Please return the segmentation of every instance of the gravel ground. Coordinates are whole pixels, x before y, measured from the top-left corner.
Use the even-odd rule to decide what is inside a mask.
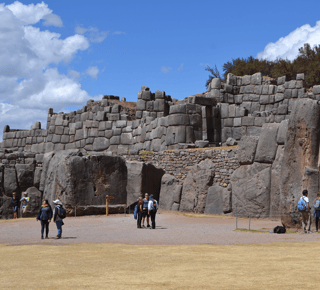
[[[40,223],[33,218],[4,221],[0,221],[0,244],[5,245],[48,244],[58,245],[80,243],[122,243],[138,245],[181,245],[214,244],[226,245],[252,243],[291,242],[319,241],[320,237],[317,233],[309,234],[295,233],[278,235],[269,233],[276,226],[282,224],[278,221],[265,219],[257,219],[251,220],[251,229],[257,230],[270,231],[266,233],[258,233],[234,231],[236,223],[235,217],[192,217],[166,212],[161,212],[157,214],[155,230],[136,228],[136,220],[133,219],[133,215],[88,216],[76,217],[69,217],[64,220],[63,232],[61,240],[56,240],[57,229],[54,223],[50,223],[49,239],[40,240]],[[238,219],[238,228],[248,228],[248,219]]]

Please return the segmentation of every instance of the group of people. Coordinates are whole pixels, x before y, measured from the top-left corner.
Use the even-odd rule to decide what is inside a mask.
[[[45,237],[47,240],[48,239],[49,229],[49,224],[53,218],[53,221],[56,225],[58,233],[57,234],[56,239],[60,239],[62,235],[62,227],[64,224],[62,211],[64,210],[61,202],[58,199],[53,201],[55,205],[54,212],[48,202],[48,200],[44,200],[40,209],[37,217],[36,220],[41,222],[41,239],[43,239],[44,237],[44,229],[45,231]]]
[[[23,196],[19,201],[19,197],[18,199],[16,192],[13,192],[12,197],[12,203],[13,207],[14,219],[17,219],[18,217],[18,210],[20,202],[22,202],[22,213],[24,214],[26,212],[29,202],[29,197],[27,196],[27,192],[25,192],[24,191]]]
[[[310,201],[308,197],[308,190],[303,190],[301,198],[299,199],[298,206],[298,210],[299,210],[301,214],[303,231],[306,233],[311,233],[310,228],[311,230],[311,212]],[[313,207],[314,207],[313,218],[315,218],[315,222],[316,230],[315,232],[318,232],[319,227],[320,213],[320,192],[318,192],[317,195],[316,199],[314,200]]]
[[[157,201],[156,201],[151,193],[150,198],[148,193],[145,193],[145,198],[139,197],[137,207],[137,228],[146,228],[144,224],[145,224],[145,220],[147,220],[147,228],[154,229],[156,228],[156,222],[155,222],[158,205]],[[150,216],[151,218],[151,227],[150,224]]]

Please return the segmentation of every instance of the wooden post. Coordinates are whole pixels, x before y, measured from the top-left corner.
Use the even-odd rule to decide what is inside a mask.
[[[115,197],[107,195],[106,196],[106,214],[108,217],[109,213],[109,204],[110,200],[115,198]]]

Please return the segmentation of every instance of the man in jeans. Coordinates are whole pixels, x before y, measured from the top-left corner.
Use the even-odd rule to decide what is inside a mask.
[[[304,232],[305,233],[310,233],[311,221],[311,209],[309,206],[308,190],[303,190],[302,195],[303,196],[299,199],[304,201],[306,208],[306,210],[302,211],[301,212],[302,220],[302,224]]]

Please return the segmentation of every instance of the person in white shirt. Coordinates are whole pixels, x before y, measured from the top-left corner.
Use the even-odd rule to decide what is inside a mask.
[[[302,221],[302,225],[304,233],[310,233],[311,221],[311,209],[309,205],[308,190],[304,189],[302,193],[302,198],[301,196],[300,200],[303,200],[306,206],[306,210],[302,211],[301,210]]]
[[[153,195],[150,195],[149,199],[148,208],[148,213],[149,213],[151,217],[151,221],[152,225],[151,229],[155,229],[156,225],[155,221],[156,213],[158,208],[158,204],[156,200],[153,197]]]

